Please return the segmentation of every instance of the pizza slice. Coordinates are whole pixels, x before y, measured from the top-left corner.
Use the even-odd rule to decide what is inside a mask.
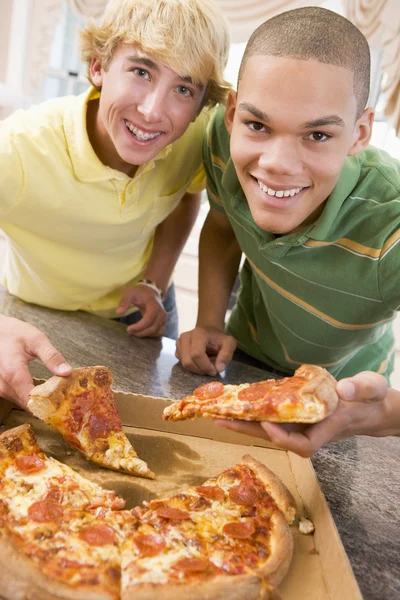
[[[172,497],[152,501],[132,510],[140,523],[127,535],[122,548],[122,577],[121,600],[133,600],[189,598],[195,600],[230,598],[252,600],[269,597],[269,593],[278,586],[288,570],[293,550],[293,538],[289,525],[295,519],[296,507],[291,495],[277,476],[247,454],[238,465],[205,482]]]
[[[53,376],[44,383],[35,387],[30,394],[28,409],[37,417],[57,430],[71,446],[78,450],[88,459],[104,467],[152,479],[154,474],[143,460],[139,459],[123,430],[111,387],[112,374],[105,366],[74,368],[70,376],[64,377]]]
[[[86,479],[77,473],[70,467],[43,453],[37,444],[32,428],[28,423],[6,431],[0,435],[0,498],[9,505],[13,507],[15,514],[25,514],[28,509],[37,513],[51,513],[58,514],[67,507],[77,509],[96,509],[100,507],[116,510],[124,507],[125,501],[113,491],[103,489],[97,484]]]
[[[164,420],[176,421],[201,417],[236,419],[251,421],[263,421],[287,423],[316,423],[330,415],[336,408],[339,400],[336,391],[336,381],[330,373],[323,368],[312,365],[302,365],[293,376],[280,379],[271,379],[250,384],[246,383],[238,385],[224,385],[220,382],[211,382],[201,386],[194,390],[193,395],[176,402],[164,409],[163,416]]]
[[[23,425],[0,434],[0,596],[8,600],[53,600],[57,599],[86,600],[117,600],[120,595],[120,547],[126,522],[135,518],[127,511],[117,512],[113,509],[121,509],[126,503],[113,492],[105,490],[80,476],[67,466],[45,455],[37,445],[32,429],[29,425]]]

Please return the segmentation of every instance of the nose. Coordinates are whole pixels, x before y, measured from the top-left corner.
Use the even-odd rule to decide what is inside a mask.
[[[302,170],[302,165],[301,148],[298,146],[297,141],[285,136],[276,136],[268,141],[268,144],[264,147],[259,159],[259,165],[264,171],[284,175],[291,175],[298,173]]]
[[[152,123],[156,123],[162,120],[167,100],[165,91],[160,86],[156,86],[148,90],[138,103],[137,108],[138,112],[142,115],[147,122]]]

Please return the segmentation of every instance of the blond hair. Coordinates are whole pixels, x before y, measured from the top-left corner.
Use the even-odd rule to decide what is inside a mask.
[[[190,76],[196,84],[207,85],[207,98],[204,104],[213,105],[224,101],[231,86],[224,80],[223,73],[227,62],[230,42],[227,23],[218,7],[210,0],[109,0],[100,24],[89,22],[81,32],[81,52],[83,61],[88,64],[88,77],[92,84],[89,69],[92,58],[99,58],[104,69],[108,68],[116,49],[122,45],[134,45],[153,58],[183,76]]]

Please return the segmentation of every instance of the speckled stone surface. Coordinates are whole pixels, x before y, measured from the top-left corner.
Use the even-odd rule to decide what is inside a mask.
[[[400,438],[393,437],[382,439],[359,437],[331,444],[320,450],[312,460],[322,489],[327,500],[362,593],[365,600],[400,600]],[[183,370],[174,356],[175,343],[170,340],[135,339],[127,335],[125,326],[81,312],[71,313],[55,311],[27,304],[11,296],[0,287],[0,314],[21,319],[36,326],[48,336],[72,366],[103,364],[110,368],[114,375],[114,389],[169,398],[180,398],[210,378],[194,375]],[[251,382],[266,378],[266,371],[233,360],[221,379],[226,383]],[[32,361],[30,370],[33,376],[48,378],[50,372],[38,361]]]

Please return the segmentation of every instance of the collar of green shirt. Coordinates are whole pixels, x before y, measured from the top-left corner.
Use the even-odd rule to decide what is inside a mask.
[[[89,140],[86,124],[86,115],[88,102],[99,97],[101,93],[96,89],[92,87],[87,91],[76,98],[76,102],[69,107],[65,115],[65,133],[72,164],[76,177],[83,182],[91,182],[104,181],[112,179],[127,180],[132,179],[127,175],[103,164],[97,156]],[[140,166],[135,175],[136,177],[155,167],[155,161],[165,158],[171,152],[171,144],[161,150],[153,160]]]
[[[304,241],[304,237],[313,239],[319,241],[324,241],[335,221],[341,207],[356,185],[360,177],[360,162],[357,156],[353,156],[346,158],[343,168],[338,181],[334,189],[330,195],[322,213],[315,223],[311,224],[308,229],[302,231],[294,234],[289,234],[293,241],[298,238]],[[226,168],[222,178],[222,184],[224,188],[230,195],[234,197],[233,206],[235,210],[240,210],[240,205],[250,215],[247,202],[242,190],[231,158],[229,158]],[[254,222],[254,225],[261,234],[261,231]],[[271,234],[266,234],[269,239]]]

